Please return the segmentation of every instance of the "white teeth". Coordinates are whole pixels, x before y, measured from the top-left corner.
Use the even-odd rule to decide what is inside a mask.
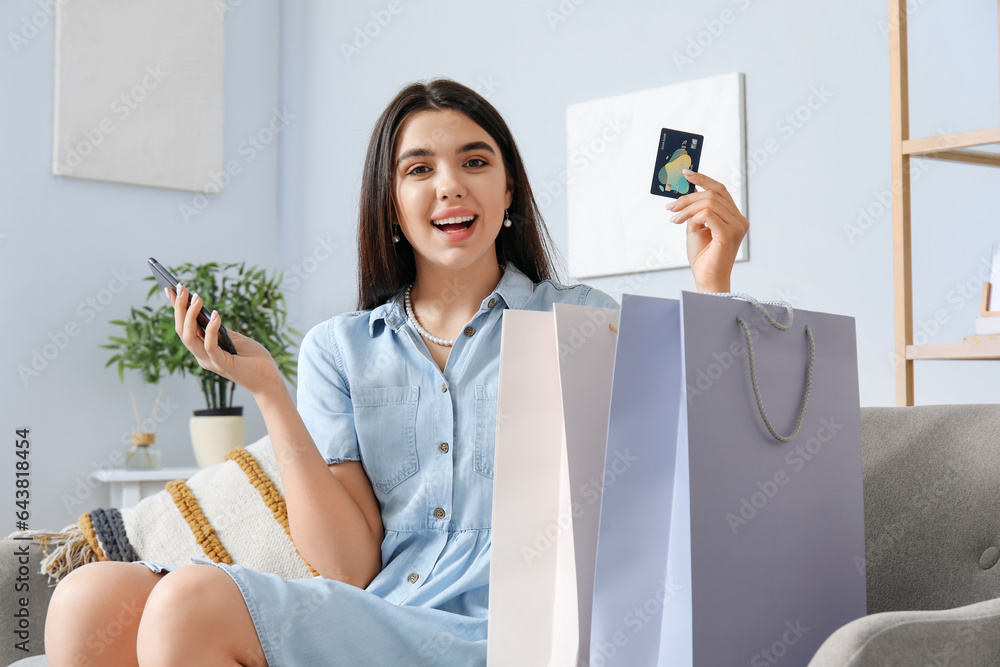
[[[455,217],[432,221],[433,224],[438,226],[450,224],[457,224],[467,222],[474,220],[476,216],[466,216],[462,217]]]

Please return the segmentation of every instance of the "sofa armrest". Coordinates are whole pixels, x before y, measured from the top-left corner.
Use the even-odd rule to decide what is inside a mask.
[[[0,665],[8,665],[25,657],[44,654],[44,625],[48,607],[54,588],[46,575],[39,573],[43,553],[33,541],[2,539],[0,543],[0,589],[4,596],[4,613],[0,622],[0,635],[5,639],[0,645]]]
[[[948,665],[952,667],[1000,664],[1000,598],[947,610],[883,612],[860,618],[840,628],[824,642],[810,662],[808,667],[911,667],[915,665]]]

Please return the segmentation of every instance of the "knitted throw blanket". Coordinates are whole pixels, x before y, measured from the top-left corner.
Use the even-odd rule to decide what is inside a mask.
[[[144,499],[131,509],[99,508],[80,516],[77,522],[56,533],[37,531],[18,532],[11,536],[29,536],[42,545],[45,555],[40,570],[58,581],[72,570],[88,562],[111,560],[128,562],[151,560],[173,565],[189,565],[191,556],[207,556],[215,562],[239,564],[258,571],[277,574],[287,579],[306,578],[319,575],[299,554],[291,539],[281,480],[269,437],[265,436],[246,448],[236,447],[227,454],[226,461],[201,470],[187,481],[177,480],[168,483],[163,491]]]

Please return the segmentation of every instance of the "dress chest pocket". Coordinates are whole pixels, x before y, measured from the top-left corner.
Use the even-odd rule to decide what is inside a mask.
[[[387,493],[417,472],[419,467],[416,446],[416,414],[419,386],[357,388],[352,393],[356,427],[363,465],[375,488],[383,493]]]
[[[495,439],[497,424],[497,385],[476,385],[476,427],[474,468],[476,472],[493,480],[494,472]]]

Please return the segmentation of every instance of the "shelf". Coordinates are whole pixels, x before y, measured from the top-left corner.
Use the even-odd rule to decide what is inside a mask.
[[[902,154],[916,157],[1000,167],[1000,128],[989,129],[944,135],[902,141]],[[982,150],[968,150],[971,148],[979,148]]]
[[[91,476],[99,482],[141,482],[172,481],[178,479],[187,479],[200,470],[196,467],[167,467],[153,470],[116,469],[100,469],[92,472]]]
[[[906,346],[906,359],[911,360],[995,360],[1000,359],[1000,343],[960,343],[956,344],[922,345],[921,346],[911,345]]]

